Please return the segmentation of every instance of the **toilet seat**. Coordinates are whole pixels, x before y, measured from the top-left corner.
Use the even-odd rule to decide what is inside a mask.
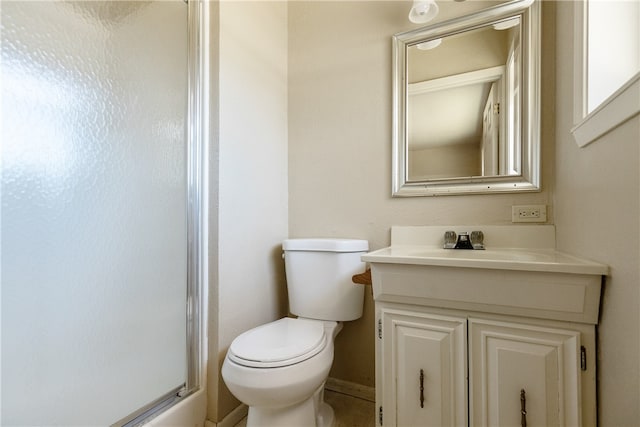
[[[318,354],[326,345],[327,340],[323,322],[304,319],[283,318],[278,320],[255,328],[245,332],[236,338],[230,346],[227,356],[231,361],[243,366],[261,368],[271,368],[287,366],[302,362]]]

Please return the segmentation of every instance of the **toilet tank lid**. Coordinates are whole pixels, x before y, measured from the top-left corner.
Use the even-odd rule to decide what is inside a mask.
[[[366,252],[369,248],[367,240],[339,238],[297,238],[284,240],[282,246],[284,251],[316,251],[339,252]]]

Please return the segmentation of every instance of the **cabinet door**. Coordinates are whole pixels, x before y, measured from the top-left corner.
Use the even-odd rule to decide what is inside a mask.
[[[463,426],[467,424],[466,352],[466,319],[383,309],[381,315],[383,327],[382,347],[384,386],[382,405],[384,409],[383,422],[385,426]]]
[[[476,319],[469,319],[470,419],[472,426],[519,426],[524,425],[529,426],[580,426],[580,395],[579,378],[580,332]]]

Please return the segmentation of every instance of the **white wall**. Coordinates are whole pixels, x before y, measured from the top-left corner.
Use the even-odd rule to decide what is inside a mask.
[[[290,2],[289,9],[289,224],[291,236],[341,236],[368,239],[372,250],[389,245],[391,225],[510,224],[512,204],[547,204],[552,214],[551,197],[554,142],[553,108],[544,108],[542,114],[542,179],[543,191],[539,193],[418,198],[391,198],[391,38],[393,34],[418,27],[407,20],[410,1]],[[331,376],[369,386],[374,386],[374,320],[371,296],[367,294],[363,319],[346,324],[336,341],[336,356]],[[554,101],[554,40],[546,37],[543,46],[543,105],[552,105]],[[450,17],[454,11],[488,4],[472,2],[441,2],[441,20]]]
[[[640,117],[633,118],[584,148],[578,148],[569,132],[572,125],[573,105],[572,42],[573,2],[557,2],[558,18],[557,36],[556,157],[555,218],[557,229],[557,244],[560,249],[608,264],[612,271],[605,284],[598,335],[599,343],[598,367],[599,407],[599,426],[637,426],[640,419],[640,183]]]
[[[213,295],[210,307],[209,388],[208,419],[215,421],[220,420],[239,403],[228,392],[219,375],[219,369],[231,340],[244,331],[282,316],[286,313],[284,269],[281,257],[281,242],[288,236],[287,146],[287,7],[285,2],[251,2],[221,1],[219,6],[217,42],[212,51],[219,70],[216,84],[218,89],[216,126],[218,135],[212,143],[216,165],[211,166],[214,199],[212,203],[217,239],[212,235],[210,288],[218,295]]]

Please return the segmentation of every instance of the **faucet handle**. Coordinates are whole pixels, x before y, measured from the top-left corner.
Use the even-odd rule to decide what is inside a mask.
[[[445,231],[444,236],[444,244],[443,248],[446,249],[454,249],[456,245],[457,237],[455,232],[453,231]]]
[[[474,250],[475,249],[480,250],[485,249],[484,242],[484,235],[482,231],[472,231],[470,235],[470,240]]]

